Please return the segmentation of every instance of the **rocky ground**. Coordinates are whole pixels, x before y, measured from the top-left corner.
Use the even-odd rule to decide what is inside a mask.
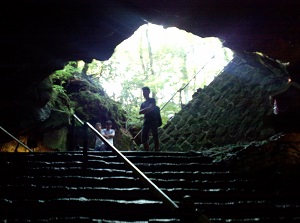
[[[269,140],[257,142],[250,142],[249,144],[239,145],[234,145],[215,148],[205,149],[201,151],[204,154],[213,158],[215,162],[224,162],[224,164],[231,166],[233,170],[239,173],[249,173],[257,176],[282,177],[300,177],[300,133],[290,133],[288,134],[279,134],[270,138]]]

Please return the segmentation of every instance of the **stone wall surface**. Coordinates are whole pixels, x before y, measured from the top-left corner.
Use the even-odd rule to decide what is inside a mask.
[[[257,53],[235,54],[234,58],[214,80],[207,86],[199,90],[193,95],[193,99],[170,121],[161,129],[159,130],[161,147],[161,151],[170,150],[182,151],[193,150],[200,151],[206,148],[235,144],[267,139],[276,133],[275,129],[264,124],[264,119],[273,112],[269,97],[272,92],[286,84],[289,76],[283,64]]]

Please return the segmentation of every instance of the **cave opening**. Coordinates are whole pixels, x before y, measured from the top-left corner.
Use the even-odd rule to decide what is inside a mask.
[[[114,100],[122,103],[125,109],[134,107],[138,107],[139,103],[143,98],[140,88],[143,86],[149,86],[157,100],[159,105],[163,106],[170,101],[170,106],[167,105],[163,115],[169,116],[177,112],[192,99],[192,96],[197,90],[209,85],[214,79],[232,59],[234,54],[232,50],[223,46],[223,40],[215,37],[209,37],[203,38],[175,27],[164,28],[163,26],[149,23],[141,26],[134,32],[132,36],[125,40],[116,47],[112,56],[107,61],[96,61],[95,59],[86,74],[96,76],[108,95]],[[132,113],[132,109],[128,112]]]
[[[77,74],[82,78],[79,74],[87,67],[86,74],[99,82],[110,98],[115,101],[120,103],[127,114],[131,114],[130,121],[134,122],[138,122],[138,110],[143,98],[141,87],[146,85],[150,87],[160,107],[168,104],[162,112],[164,122],[182,109],[182,107],[190,101],[197,90],[208,86],[214,79],[232,59],[234,54],[229,48],[224,47],[221,39],[214,37],[209,37],[203,38],[174,27],[165,28],[162,26],[148,23],[143,25],[136,30],[131,37],[125,40],[115,48],[115,50],[111,57],[105,61],[100,61],[94,60],[88,64],[82,61],[78,61],[75,63],[78,68],[78,74],[76,68],[71,66],[77,72],[74,72],[74,79]],[[65,130],[60,130],[53,133],[47,133],[38,146],[37,150],[42,151],[45,144],[50,147],[56,148],[58,140],[53,140],[57,135],[66,134]],[[68,80],[63,79],[58,83],[54,82],[56,95],[62,94],[63,89],[63,82]],[[6,144],[6,149],[13,152],[17,146],[14,141],[11,145]],[[83,94],[91,89],[81,86],[80,90]],[[63,70],[55,71],[59,75],[65,73],[67,65]],[[19,136],[25,143],[27,140],[26,136]],[[60,105],[60,110],[64,110],[63,104]],[[80,111],[75,111],[80,113],[84,109],[80,108]],[[66,144],[63,140],[60,144]],[[84,84],[84,80],[79,82]],[[94,98],[89,98],[90,102]],[[54,147],[52,141],[56,143]],[[22,151],[22,147],[17,150]]]

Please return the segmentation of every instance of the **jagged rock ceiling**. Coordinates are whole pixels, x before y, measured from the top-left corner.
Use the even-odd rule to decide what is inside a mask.
[[[89,62],[93,59],[104,60],[109,58],[118,44],[130,36],[141,25],[149,22],[166,26],[174,26],[203,37],[211,36],[218,37],[224,40],[226,46],[236,51],[260,51],[275,59],[286,62],[299,63],[300,47],[300,30],[299,26],[300,4],[298,0],[272,1],[240,1],[232,0],[228,1],[196,0],[153,0],[149,1],[131,0],[124,1],[120,0],[33,0],[23,1],[8,1],[1,6],[1,26],[2,30],[1,39],[1,46],[2,58],[1,63],[2,81],[9,89],[2,87],[0,93],[6,93],[6,98],[14,92],[20,91],[23,87],[48,75],[53,71],[62,68],[65,62],[79,59]]]

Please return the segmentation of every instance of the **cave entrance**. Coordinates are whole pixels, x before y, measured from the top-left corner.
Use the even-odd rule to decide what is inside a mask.
[[[99,69],[98,75],[99,81],[109,96],[116,101],[120,101],[129,114],[136,113],[140,103],[143,99],[142,93],[140,88],[143,86],[149,86],[157,100],[157,104],[161,107],[168,102],[168,104],[164,110],[163,116],[169,116],[181,110],[182,105],[186,104],[192,99],[192,95],[199,89],[209,85],[213,80],[233,58],[233,53],[230,49],[223,47],[222,40],[214,37],[202,38],[175,27],[165,28],[162,26],[148,23],[143,25],[137,29],[131,37],[125,40],[115,48],[114,53],[108,61],[94,61],[97,66],[90,66],[88,73],[95,75],[95,67]]]

